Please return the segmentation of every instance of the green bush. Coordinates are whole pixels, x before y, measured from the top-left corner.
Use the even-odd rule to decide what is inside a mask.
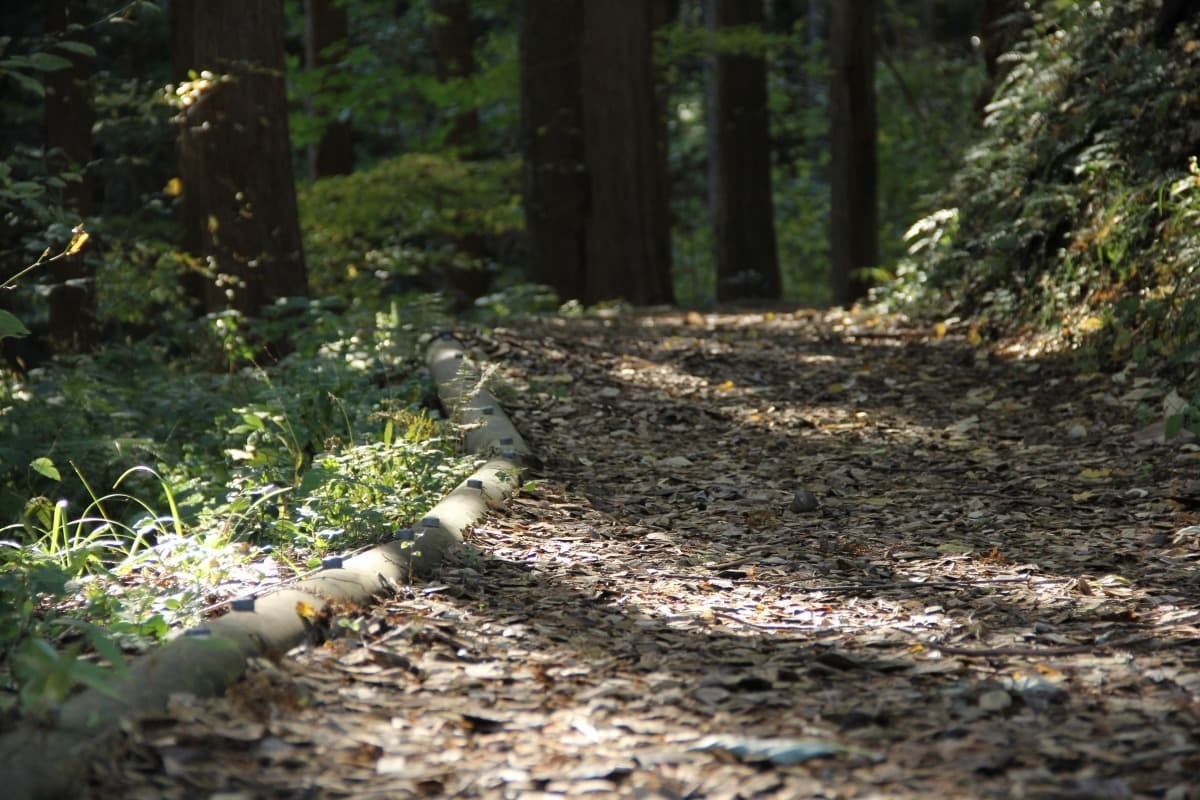
[[[1068,346],[1082,346],[1097,366],[1115,370],[1137,363],[1190,395],[1199,387],[1200,273],[1194,268],[1200,251],[1200,176],[1195,163],[1195,116],[1200,104],[1200,51],[1180,39],[1162,51],[1148,44],[1154,9],[1147,4],[1125,0],[1111,3],[1059,4],[1035,21],[1021,47],[1007,57],[1013,67],[987,110],[985,129],[947,191],[939,197],[940,209],[909,229],[910,251],[900,266],[900,280],[884,294],[892,304],[915,303],[937,313],[978,316],[989,330],[1002,332],[1031,328],[1053,332]],[[1173,415],[1179,424],[1196,418],[1189,412]]]
[[[169,342],[148,340],[41,367],[22,377],[8,375],[1,389],[0,509],[11,523],[0,530],[0,713],[4,695],[27,711],[59,697],[63,686],[99,680],[73,653],[165,635],[169,626],[193,621],[216,599],[251,588],[266,575],[282,578],[311,567],[324,552],[368,545],[414,521],[470,470],[474,461],[454,455],[459,432],[426,412],[432,392],[420,366],[417,332],[435,321],[428,305],[340,313],[317,301],[290,301],[260,321],[220,313],[192,323],[190,350],[168,357]],[[269,366],[246,365],[247,341],[271,341],[280,325],[288,328],[293,351]]]
[[[317,296],[374,296],[406,290],[440,288],[445,273],[451,268],[486,269],[486,256],[504,252],[505,243],[524,228],[519,196],[519,170],[517,160],[467,161],[453,156],[417,153],[398,156],[347,176],[325,178],[300,190],[301,219],[312,288]],[[485,246],[481,254],[464,252],[455,242],[465,236],[481,237]]]

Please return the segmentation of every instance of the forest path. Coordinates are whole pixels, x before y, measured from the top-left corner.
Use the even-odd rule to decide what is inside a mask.
[[[544,464],[544,479],[483,525],[434,582],[414,586],[373,609],[344,613],[340,638],[255,667],[225,698],[207,702],[178,698],[168,715],[133,727],[122,758],[96,769],[95,797],[460,797],[1192,798],[1200,787],[1200,527],[1200,459],[1191,446],[1135,444],[1122,386],[1051,360],[985,358],[960,337],[903,329],[896,320],[801,314],[639,315],[606,320],[538,320],[492,331],[470,343],[515,391],[501,400]]]

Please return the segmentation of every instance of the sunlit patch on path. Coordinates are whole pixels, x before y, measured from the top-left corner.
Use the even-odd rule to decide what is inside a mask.
[[[188,797],[219,791],[255,796],[678,797],[1188,797],[1200,768],[1200,499],[1197,451],[1177,444],[1136,446],[1132,419],[1108,377],[1079,374],[1063,361],[994,357],[945,332],[803,314],[667,315],[521,323],[472,342],[509,387],[497,393],[546,468],[513,504],[474,531],[468,548],[433,582],[408,588],[376,609],[345,612],[340,638],[259,667],[227,698],[201,705],[180,697],[168,717],[132,728],[126,759],[97,770],[98,796]]]

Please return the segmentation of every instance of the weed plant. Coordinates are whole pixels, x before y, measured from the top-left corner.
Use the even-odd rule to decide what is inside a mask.
[[[1130,0],[1105,3],[1052,3],[1034,21],[1023,44],[1006,58],[1012,67],[986,112],[985,129],[933,213],[913,225],[908,234],[910,249],[899,270],[899,280],[883,297],[893,306],[981,319],[984,332],[1042,331],[1079,350],[1091,367],[1127,374],[1127,369],[1147,372],[1159,378],[1169,429],[1200,426],[1200,273],[1195,267],[1200,250],[1200,185],[1195,118],[1200,101],[1200,49],[1184,27],[1167,47],[1158,49],[1149,42],[1155,6]]]
[[[340,314],[332,309],[346,302],[290,301],[262,320],[250,321],[225,313],[193,322],[186,341],[153,338],[7,376],[0,389],[3,435],[0,510],[10,523],[0,531],[0,713],[51,708],[75,685],[102,682],[101,663],[119,663],[120,647],[140,647],[201,616],[224,598],[312,569],[324,553],[367,546],[417,518],[470,470],[473,462],[455,456],[456,432],[430,412],[431,389],[418,366],[417,334],[435,312],[431,301],[370,311],[364,302]],[[261,344],[286,340],[291,352],[271,360]]]

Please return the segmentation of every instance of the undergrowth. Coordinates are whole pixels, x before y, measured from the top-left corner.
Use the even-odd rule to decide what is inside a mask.
[[[1007,58],[1011,68],[986,112],[985,129],[933,213],[913,225],[907,235],[910,247],[898,270],[899,280],[881,295],[890,306],[978,320],[984,335],[1041,332],[1076,350],[1091,367],[1117,372],[1130,369],[1153,375],[1164,383],[1158,395],[1174,399],[1172,407],[1163,409],[1172,432],[1185,424],[1200,432],[1200,272],[1195,268],[1200,249],[1200,171],[1195,163],[1200,144],[1195,121],[1200,102],[1200,47],[1182,29],[1170,46],[1160,50],[1148,42],[1155,9],[1149,4],[1126,0],[1110,3],[1056,4],[1043,16],[1036,15],[1023,44]]]
[[[0,383],[0,513],[9,523],[0,529],[0,721],[51,709],[78,685],[100,685],[125,648],[140,649],[218,608],[232,596],[297,576],[319,565],[323,554],[364,547],[413,522],[473,468],[473,460],[455,455],[459,432],[433,414],[433,391],[420,365],[419,334],[446,320],[440,298],[420,294],[382,303],[370,296],[283,301],[259,320],[224,311],[188,322],[182,314],[157,334],[4,375]]]
[[[512,266],[517,257],[515,242],[523,226],[519,195],[519,165],[515,159],[467,161],[452,155],[413,153],[382,160],[371,168],[345,176],[327,178],[300,189],[301,224],[306,231],[305,250],[315,267],[310,277],[315,295],[386,296],[400,292],[444,289],[451,269],[488,273]],[[464,248],[464,237],[472,239]]]

